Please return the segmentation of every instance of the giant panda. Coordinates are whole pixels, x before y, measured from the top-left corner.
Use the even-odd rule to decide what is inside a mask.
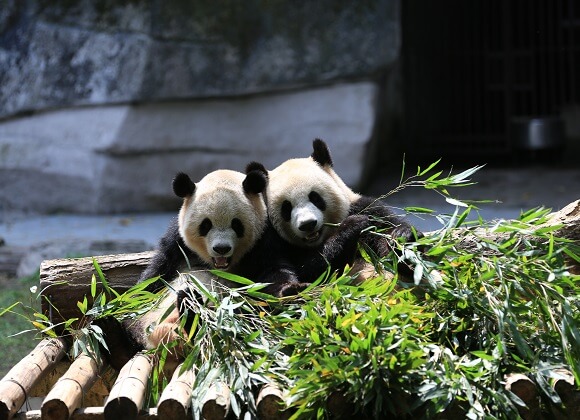
[[[404,219],[394,214],[387,205],[377,198],[358,194],[348,187],[334,170],[330,151],[325,142],[316,138],[313,142],[313,152],[310,157],[289,159],[264,175],[269,177],[266,193],[269,219],[274,228],[287,243],[286,254],[295,256],[293,263],[298,277],[303,281],[316,279],[321,270],[321,265],[328,261],[332,270],[343,269],[346,264],[355,264],[354,270],[359,272],[359,279],[375,274],[361,258],[355,259],[356,251],[356,244],[359,240],[373,253],[380,257],[388,255],[391,250],[391,245],[384,235],[376,235],[366,229],[373,227],[395,238],[402,238],[406,241],[414,240],[423,235]],[[262,164],[254,162],[247,166],[247,172],[265,170]],[[405,265],[401,265],[400,269],[408,271]]]
[[[160,276],[160,279],[150,284],[147,289],[152,292],[164,291],[170,282],[169,291],[157,307],[137,318],[120,322],[114,317],[97,318],[92,322],[103,331],[108,351],[103,352],[113,367],[119,369],[140,350],[156,348],[160,344],[166,344],[178,337],[176,329],[184,310],[185,289],[173,281],[180,271],[190,266],[195,268],[205,283],[216,281],[207,270],[214,269],[231,272],[258,282],[270,282],[264,291],[274,295],[284,294],[286,289],[294,290],[297,280],[291,266],[283,261],[282,250],[278,248],[283,242],[269,222],[265,202],[262,195],[267,183],[267,178],[262,171],[250,171],[246,174],[229,170],[218,170],[208,174],[197,183],[192,182],[188,175],[180,173],[173,179],[173,192],[183,200],[178,217],[172,221],[151,261],[142,274],[139,281]],[[179,348],[172,355],[176,364],[180,356]]]

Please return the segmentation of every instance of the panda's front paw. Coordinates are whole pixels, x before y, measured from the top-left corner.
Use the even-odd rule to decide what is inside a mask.
[[[360,214],[354,214],[356,215],[351,215],[345,218],[342,222],[339,227],[340,231],[347,231],[357,235],[361,233],[365,229],[371,226],[370,218],[366,215]]]
[[[392,238],[397,239],[402,238],[404,242],[412,242],[419,238],[423,236],[421,232],[416,230],[413,230],[411,226],[406,224],[402,224],[397,226],[391,230],[390,234]]]
[[[282,285],[277,292],[276,296],[280,298],[293,296],[297,295],[308,287],[311,283],[299,282],[289,282],[289,283]]]

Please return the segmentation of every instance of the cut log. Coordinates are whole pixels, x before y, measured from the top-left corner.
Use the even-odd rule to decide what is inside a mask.
[[[48,316],[54,324],[73,318],[82,316],[76,304],[86,296],[90,304],[92,304],[91,297],[88,292],[92,277],[96,272],[93,263],[93,256],[84,258],[69,258],[43,261],[40,268],[40,288],[43,298],[41,302],[43,313]],[[109,255],[94,257],[104,274],[111,288],[122,292],[133,286],[153,255],[152,251],[139,253],[127,254]],[[99,281],[97,293],[101,292],[102,288]]]
[[[105,420],[104,407],[89,407],[87,408],[80,408],[74,411],[69,420]],[[40,420],[45,418],[41,415],[41,410],[30,410],[30,411],[19,413],[13,418],[16,420]],[[141,410],[136,420],[149,420],[160,419],[165,420],[157,415],[157,409],[153,408]],[[123,420],[120,418],[116,420]]]
[[[104,411],[106,419],[116,420],[117,419],[136,419],[143,404],[148,383],[148,379],[153,367],[152,361],[150,356],[143,353],[139,353],[132,358],[121,370],[117,379],[106,402]]]
[[[167,419],[177,419],[186,418],[191,404],[193,385],[195,378],[195,374],[193,370],[187,370],[180,374],[182,365],[179,365],[176,369],[170,382],[163,392],[158,403],[157,411],[160,418]]]
[[[78,357],[71,365],[67,371],[59,380],[43,401],[41,409],[43,419],[66,420],[72,415],[73,411],[81,406],[83,395],[90,389],[97,379],[102,367],[102,363],[97,363],[96,357],[83,354]]]
[[[540,399],[537,388],[534,382],[524,374],[509,374],[506,378],[505,388],[513,393],[522,400],[526,407],[518,406],[517,407],[519,415],[525,420],[532,420],[541,417]]]
[[[258,395],[256,402],[258,417],[262,420],[277,420],[288,419],[292,413],[285,411],[286,407],[283,392],[280,388],[273,384],[269,384],[262,387]]]
[[[219,420],[224,419],[228,416],[230,408],[230,400],[231,396],[229,388],[223,383],[217,382],[212,384],[207,392],[203,401],[202,410],[202,417],[207,420]]]
[[[10,418],[18,411],[25,401],[34,384],[64,356],[67,348],[66,342],[59,337],[58,339],[44,339],[26,356],[10,370],[0,382],[0,419],[6,419]]]

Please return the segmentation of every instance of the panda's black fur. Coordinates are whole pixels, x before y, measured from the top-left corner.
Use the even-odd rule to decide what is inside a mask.
[[[269,218],[274,227],[285,240],[285,254],[289,256],[299,279],[304,282],[313,281],[329,263],[332,270],[340,270],[347,264],[354,264],[358,241],[379,257],[386,256],[392,249],[384,235],[378,235],[364,229],[373,227],[395,238],[402,238],[406,241],[413,241],[422,234],[404,219],[394,214],[386,204],[378,198],[354,193],[335,173],[330,152],[324,141],[317,139],[313,143],[313,154],[308,158],[290,159],[268,173],[269,180],[266,192]],[[310,206],[310,211],[314,216],[301,222],[299,218],[293,218],[294,207],[292,201],[296,204]],[[261,164],[254,162],[247,167],[247,172],[265,170]],[[325,223],[336,224],[337,228],[325,227]],[[406,265],[402,264],[400,268],[409,273]]]
[[[176,195],[185,199],[178,218],[172,220],[166,232],[160,240],[158,248],[149,264],[140,276],[139,282],[159,276],[161,278],[148,285],[147,290],[153,292],[163,290],[178,274],[180,270],[189,266],[206,271],[213,268],[224,269],[257,282],[272,283],[262,291],[277,296],[285,296],[303,288],[291,265],[283,256],[284,242],[268,220],[265,203],[261,195],[267,183],[267,178],[262,171],[249,171],[240,183],[238,192],[234,190],[233,195],[242,194],[248,197],[250,204],[239,211],[249,217],[247,223],[243,224],[237,216],[236,204],[225,196],[226,203],[218,202],[214,207],[210,206],[213,184],[209,184],[199,206],[208,206],[208,214],[195,215],[202,222],[193,226],[188,225],[192,217],[188,210],[196,211],[196,186],[186,174],[179,173],[173,181],[173,189]],[[152,311],[139,318],[120,322],[114,317],[97,318],[92,322],[103,330],[107,347],[103,353],[111,365],[118,370],[139,351],[176,337],[174,331],[184,311],[184,289],[179,289],[177,293],[164,300],[159,310]],[[214,216],[228,220],[232,214],[231,226],[237,238],[245,240],[244,235],[250,235],[249,243],[244,243],[245,249],[242,255],[232,256],[231,265],[224,246],[218,242],[213,251],[207,249],[207,243],[200,244],[211,229],[208,224]],[[198,185],[203,186],[204,180],[211,177],[213,183],[219,184],[220,180],[235,176],[235,184],[243,174],[221,170],[207,175]],[[161,314],[172,306],[174,310],[152,333],[146,331],[150,324],[158,321]]]

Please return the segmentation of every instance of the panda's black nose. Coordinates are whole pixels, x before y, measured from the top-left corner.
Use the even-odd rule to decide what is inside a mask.
[[[316,220],[312,220],[310,221],[304,222],[299,225],[299,230],[305,232],[310,232],[314,230],[317,224],[317,222]]]
[[[220,255],[224,255],[231,251],[231,246],[227,245],[217,245],[213,247],[213,249],[216,253]]]

